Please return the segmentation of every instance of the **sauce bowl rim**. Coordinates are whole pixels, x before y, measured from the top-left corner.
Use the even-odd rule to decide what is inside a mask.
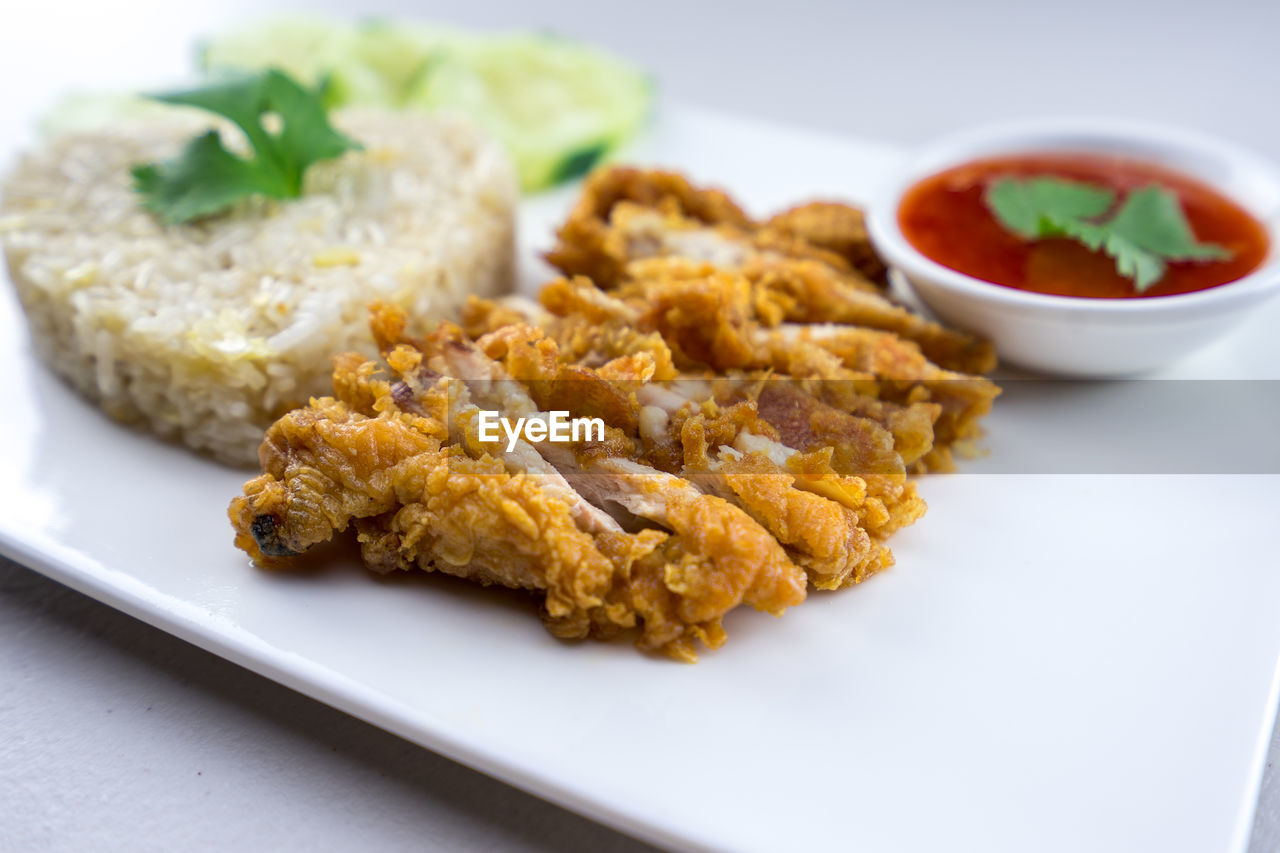
[[[874,247],[909,279],[926,278],[951,290],[1015,309],[1051,309],[1078,314],[1128,316],[1135,314],[1193,311],[1266,295],[1280,284],[1280,167],[1247,149],[1205,133],[1168,125],[1124,119],[1061,116],[992,123],[947,135],[912,150],[872,196],[867,211],[867,227]],[[964,273],[935,261],[910,244],[901,230],[897,215],[905,193],[920,180],[953,167],[989,157],[1037,153],[1107,154],[1149,161],[1202,182],[1249,212],[1264,226],[1268,240],[1267,256],[1257,268],[1237,279],[1195,292],[1135,298],[1109,298],[1045,294],[1005,286]],[[1270,198],[1261,204],[1253,203],[1214,178],[1183,165],[1192,160],[1215,165]]]

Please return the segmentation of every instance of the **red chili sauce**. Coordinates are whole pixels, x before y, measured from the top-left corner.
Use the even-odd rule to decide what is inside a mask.
[[[899,223],[904,236],[915,248],[938,263],[974,277],[1003,286],[1049,294],[1080,297],[1119,298],[1162,296],[1203,290],[1237,280],[1261,265],[1269,249],[1266,228],[1236,203],[1198,181],[1160,167],[1120,157],[1047,153],[977,160],[927,178],[910,187],[899,208]],[[1143,293],[1136,293],[1132,281],[1116,273],[1113,259],[1067,238],[1028,241],[1005,229],[988,209],[983,197],[989,183],[1002,177],[1052,176],[1105,186],[1116,191],[1119,204],[1129,191],[1154,183],[1176,193],[1197,240],[1219,244],[1232,253],[1228,260],[1170,262],[1163,279]]]

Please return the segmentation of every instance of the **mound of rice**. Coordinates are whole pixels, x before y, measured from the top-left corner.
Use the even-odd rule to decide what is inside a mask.
[[[335,114],[333,122],[365,147],[309,169],[302,199],[284,202],[250,199],[227,214],[189,225],[167,227],[140,207],[131,187],[130,165],[173,157],[205,124],[185,110],[120,127],[62,136],[24,159],[5,182],[0,210],[0,241],[40,356],[108,413],[231,463],[254,465],[263,430],[284,412],[330,392],[331,356],[347,350],[375,353],[367,323],[370,302],[396,302],[424,324],[452,315],[468,294],[490,295],[510,288],[517,194],[515,173],[503,150],[458,119],[354,110]]]

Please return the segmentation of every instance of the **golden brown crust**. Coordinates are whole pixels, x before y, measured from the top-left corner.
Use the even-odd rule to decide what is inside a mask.
[[[721,616],[741,603],[776,613],[805,599],[805,576],[770,535],[739,508],[712,496],[694,493],[669,495],[661,521],[668,531],[590,533],[577,524],[570,505],[533,473],[515,473],[474,439],[450,445],[447,422],[451,379],[431,375],[429,367],[448,346],[470,346],[459,328],[446,326],[411,344],[403,320],[393,309],[376,308],[373,314],[391,376],[384,379],[377,364],[351,355],[335,359],[335,398],[321,398],[279,420],[267,433],[260,455],[264,473],[250,481],[228,509],[239,546],[263,565],[275,567],[354,526],[366,564],[380,572],[411,569],[445,572],[489,584],[540,591],[547,623],[558,636],[608,635],[634,626],[641,646],[689,659],[695,641],[722,642]],[[541,370],[559,371],[547,388],[554,404],[558,381],[597,389],[572,399],[575,411],[610,409],[610,420],[628,425],[630,402],[590,369],[558,364],[555,345],[530,326],[507,326],[487,335],[483,345],[535,384]],[[616,427],[607,440],[582,447],[583,458],[628,458],[632,441]],[[659,490],[658,483],[635,476],[628,487],[641,492]]]
[[[921,318],[888,299],[884,292],[885,270],[868,240],[860,211],[833,202],[817,202],[790,209],[761,224],[751,221],[732,200],[718,190],[697,189],[680,176],[665,172],[615,168],[598,170],[586,181],[582,197],[558,234],[559,242],[546,258],[568,275],[584,275],[604,289],[623,287],[636,279],[704,276],[706,266],[741,275],[749,282],[756,319],[770,327],[784,322],[853,324],[888,331],[918,343],[925,355],[943,368],[983,374],[995,368],[995,353],[990,343]]]
[[[999,389],[978,373],[994,361],[988,345],[919,318],[884,298],[860,249],[866,233],[855,210],[825,203],[794,208],[763,224],[753,223],[723,192],[701,189],[672,173],[614,169],[592,175],[551,257],[569,275],[544,287],[538,302],[471,300],[459,325],[444,323],[415,337],[402,311],[372,305],[371,324],[382,362],[347,353],[334,358],[334,394],[285,415],[268,431],[260,453],[262,472],[229,507],[237,545],[262,564],[275,567],[352,527],[369,569],[436,571],[537,593],[549,631],[568,640],[631,633],[640,647],[692,661],[698,643],[714,648],[724,641],[723,616],[741,604],[775,614],[804,601],[809,586],[829,591],[859,582],[894,563],[888,538],[925,512],[909,473],[948,469],[955,444],[972,440]],[[477,430],[481,408],[512,418],[561,412],[602,421],[604,432],[557,446],[486,438]]]
[[[843,259],[870,280],[884,286],[887,282],[887,268],[872,247],[862,211],[844,203],[816,201],[794,207],[774,215],[765,224],[767,230],[798,239],[813,246],[830,251]]]
[[[719,190],[695,188],[683,175],[672,172],[615,167],[595,171],[585,180],[581,196],[558,234],[560,242],[547,256],[548,261],[569,275],[584,275],[604,287],[610,287],[620,278],[627,259],[626,247],[610,234],[607,224],[614,206],[623,201],[682,216],[707,224],[750,225],[749,218],[728,195]]]

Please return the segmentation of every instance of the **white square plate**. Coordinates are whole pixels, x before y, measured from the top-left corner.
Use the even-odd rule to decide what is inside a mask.
[[[1274,553],[1278,476],[958,474],[923,481],[929,514],[893,542],[899,565],[860,587],[812,599],[782,618],[737,611],[727,621],[730,642],[692,667],[642,655],[626,644],[564,644],[547,635],[525,598],[436,576],[392,582],[373,579],[340,551],[306,575],[264,574],[233,547],[225,506],[247,477],[109,421],[36,362],[12,292],[0,296],[0,448],[0,550],[49,576],[238,663],[425,746],[627,832],[668,846],[768,850],[832,847],[878,851],[1237,850],[1244,846],[1275,701],[1280,639],[1280,578]],[[882,146],[818,136],[687,109],[670,109],[637,156],[731,188],[756,213],[815,196],[858,199],[895,154]],[[1179,375],[1233,379],[1280,365],[1280,305],[1273,304],[1226,342],[1181,367]],[[573,196],[567,190],[528,203],[522,215],[524,276],[532,283],[546,274],[534,255]],[[1024,409],[1008,418],[996,403],[987,444],[998,460],[1002,442],[1026,448],[1054,425]]]

